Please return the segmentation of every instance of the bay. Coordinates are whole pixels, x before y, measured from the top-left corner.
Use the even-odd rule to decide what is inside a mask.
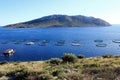
[[[6,61],[4,60],[11,61],[29,61],[46,60],[52,58],[61,58],[61,56],[65,53],[73,53],[76,55],[82,54],[86,56],[87,57],[102,56],[100,55],[109,54],[120,55],[120,46],[119,48],[120,43],[115,43],[111,41],[116,40],[120,40],[120,25],[112,25],[114,26],[102,27],[104,26],[94,27],[74,27],[68,28],[70,27],[60,28],[61,27],[53,28],[14,28],[16,29],[8,28],[0,28],[0,54],[4,54],[2,53],[7,49],[15,49],[16,53],[15,51],[14,55],[8,57],[4,56],[0,56],[0,61]],[[94,40],[103,40],[102,45],[103,43],[107,45],[106,47],[101,47],[95,46],[100,43],[94,42]],[[40,46],[39,43],[44,40],[46,40],[50,41],[47,46]],[[64,40],[65,42],[66,43],[62,46],[56,46],[55,43],[60,40]],[[73,46],[71,45],[73,41],[79,41],[80,45],[81,46]],[[26,41],[27,43],[29,41],[35,41],[33,45],[25,45]],[[18,45],[17,42],[20,42]],[[7,42],[4,44],[2,43]],[[15,43],[16,41],[16,45]]]

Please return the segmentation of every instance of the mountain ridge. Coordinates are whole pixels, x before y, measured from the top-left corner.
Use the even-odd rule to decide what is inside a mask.
[[[3,27],[12,28],[25,28],[40,27],[74,27],[89,26],[110,26],[111,24],[107,22],[106,21],[99,18],[89,17],[81,15],[72,16],[64,15],[48,15],[50,16],[46,16],[36,19],[24,22],[13,24],[7,25]]]

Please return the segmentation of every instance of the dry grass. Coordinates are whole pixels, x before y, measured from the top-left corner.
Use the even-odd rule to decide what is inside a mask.
[[[1,80],[1,78],[5,78],[7,80],[8,76],[5,74],[9,74],[9,73],[18,71],[24,69],[28,72],[30,73],[31,72],[36,72],[39,74],[35,75],[36,74],[32,75],[28,75],[29,77],[27,78],[35,78],[36,80],[36,76],[38,78],[44,78],[42,77],[47,76],[49,78],[53,77],[53,79],[51,80],[60,80],[65,78],[69,80],[74,79],[79,80],[81,77],[81,80],[89,80],[90,77],[90,80],[96,80],[100,78],[102,78],[104,80],[113,80],[117,77],[119,76],[120,72],[120,57],[105,58],[101,57],[94,57],[92,58],[88,58],[78,59],[78,61],[74,63],[67,63],[53,64],[49,62],[51,61],[40,61],[24,62],[12,62],[4,63],[0,64],[0,72],[1,74],[2,72],[2,76],[0,73],[0,79]],[[68,70],[68,72],[65,72],[65,70]],[[58,77],[54,76],[55,75],[58,75],[56,76]],[[76,70],[78,71],[73,71]],[[53,72],[54,74],[53,76]],[[40,73],[41,72],[43,73]],[[77,75],[74,75],[75,74]],[[112,76],[109,76],[110,75]]]
[[[17,71],[23,69],[21,68],[26,68],[28,71],[35,72],[41,71],[43,69],[44,63],[43,61],[37,61],[35,62],[13,62],[7,63],[0,65],[0,72],[7,73],[14,71]]]

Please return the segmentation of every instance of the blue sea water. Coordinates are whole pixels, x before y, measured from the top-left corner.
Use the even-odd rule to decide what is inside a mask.
[[[72,53],[77,54],[75,55],[81,54],[85,55],[87,57],[91,57],[98,56],[106,54],[109,54],[120,55],[120,50],[119,43],[115,43],[111,41],[113,40],[120,39],[120,25],[112,25],[114,26],[102,27],[103,26],[97,27],[85,27],[61,28],[17,28],[13,29],[7,28],[0,28],[0,50],[0,54],[2,54],[5,50],[11,48],[16,50],[14,51],[16,51],[14,55],[8,57],[4,56],[0,56],[0,61],[6,61],[4,60],[11,61],[29,61],[46,60],[52,58],[58,57],[59,58],[65,53]],[[40,41],[34,43],[36,44],[33,45],[25,45],[25,41],[20,44],[14,44],[13,41],[20,41],[22,40],[31,41],[36,39]],[[99,39],[104,41],[102,42],[108,45],[105,47],[97,47],[96,44],[99,44],[93,41]],[[46,46],[39,46],[38,43],[43,40],[50,40],[49,44]],[[65,40],[65,45],[63,46],[55,46],[56,41],[60,41],[58,40]],[[72,41],[75,41],[73,40],[77,40],[80,42],[81,46],[71,46]],[[3,42],[5,41],[9,42],[6,44],[2,44],[1,42]]]

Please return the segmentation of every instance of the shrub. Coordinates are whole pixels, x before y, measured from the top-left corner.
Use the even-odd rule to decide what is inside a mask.
[[[61,70],[56,70],[52,72],[52,73],[53,76],[57,76],[62,73],[64,72]]]
[[[14,80],[25,80],[25,78],[30,74],[28,73],[26,68],[22,68],[22,69],[10,72],[7,74],[5,75],[8,76],[12,76],[16,79]]]
[[[120,67],[116,68],[115,68],[114,72],[117,74],[120,74]]]
[[[50,58],[50,63],[53,64],[59,65],[61,63],[61,59],[57,58],[52,58],[51,60]]]
[[[91,67],[100,67],[100,63],[94,62],[96,63],[90,63],[82,65],[86,68],[87,66],[88,68]]]
[[[83,55],[78,55],[77,57],[80,59],[85,58],[85,56]]]
[[[15,80],[25,80],[25,78],[26,78],[28,74],[25,72],[19,72],[15,73]]]
[[[100,64],[98,63],[93,63],[89,66],[94,67],[100,67]]]
[[[68,80],[92,80],[92,78],[89,74],[89,76],[85,75],[82,75],[78,73],[68,73],[70,74],[66,74],[65,79]]]
[[[77,61],[77,57],[73,54],[64,54],[62,57],[63,62],[70,62],[75,63]]]
[[[4,62],[0,62],[0,65],[3,65],[9,63],[6,61],[2,61]]]
[[[104,58],[111,58],[115,57],[111,54],[107,54],[102,56]]]
[[[43,74],[39,75],[39,76],[37,80],[53,80],[53,76],[52,76],[48,74]]]
[[[85,74],[91,74],[89,75],[93,74],[97,74],[103,71],[103,69],[99,68],[85,68],[87,69],[83,69],[82,73]]]

